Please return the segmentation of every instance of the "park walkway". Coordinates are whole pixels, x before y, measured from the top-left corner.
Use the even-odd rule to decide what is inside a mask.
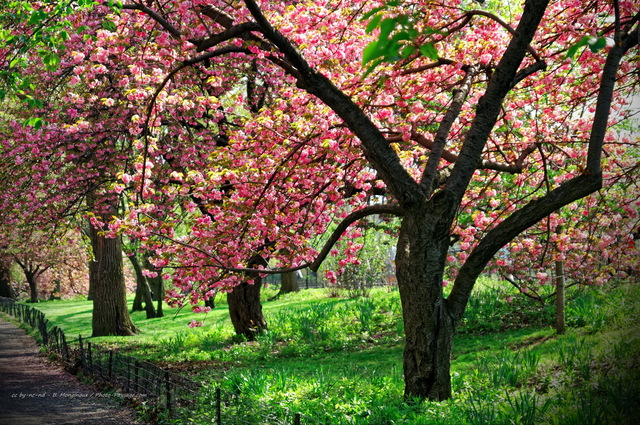
[[[33,338],[29,336],[21,329],[6,320],[0,314],[0,425],[57,425],[76,424],[115,425],[142,424],[135,420],[135,414],[132,409],[120,406],[114,399],[90,386],[80,383],[76,377],[42,356]]]

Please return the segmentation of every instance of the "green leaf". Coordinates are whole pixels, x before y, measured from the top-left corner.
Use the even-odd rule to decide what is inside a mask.
[[[115,32],[117,29],[115,23],[107,19],[103,21],[101,25],[103,29],[113,32]]]
[[[25,127],[29,126],[33,127],[37,130],[41,128],[44,123],[43,119],[38,117],[30,117],[25,121],[24,125]]]
[[[370,18],[370,17],[387,8],[387,6],[382,6],[375,8],[363,15],[364,16],[360,19],[363,21]]]
[[[578,42],[573,45],[567,50],[566,57],[572,59],[580,49],[588,45],[593,54],[606,47],[607,41],[606,37],[601,37],[597,38],[593,36],[583,36]]]
[[[366,29],[365,28],[366,33],[370,33],[377,28],[382,18],[382,14],[378,14],[367,24]]]
[[[363,65],[379,57],[380,57],[380,55],[378,51],[378,46],[379,42],[377,41],[373,41],[366,46],[363,51]]]
[[[385,18],[380,24],[380,39],[384,39],[388,38],[388,37],[395,28],[397,24],[397,20],[394,18]]]
[[[42,58],[43,63],[48,71],[53,71],[57,70],[59,65],[61,61],[60,57],[56,54],[50,51],[40,51]]]
[[[373,61],[373,62],[365,72],[363,76],[363,78],[365,78],[378,66],[383,62],[384,62],[384,58],[379,58]]]
[[[594,41],[589,43],[589,47],[592,52],[596,53],[600,50],[606,47],[607,41],[605,37],[601,37],[599,38],[598,38]]]
[[[10,63],[9,68],[12,68],[19,64],[24,59],[21,57],[15,57]]]
[[[402,58],[406,58],[410,56],[415,53],[418,49],[415,46],[411,45],[407,45],[401,50],[400,55]]]
[[[433,43],[429,42],[426,43],[420,46],[420,51],[422,55],[432,60],[437,60],[439,57],[438,52]]]

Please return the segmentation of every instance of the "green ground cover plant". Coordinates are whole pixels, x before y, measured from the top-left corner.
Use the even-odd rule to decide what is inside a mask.
[[[567,308],[567,321],[572,325],[566,335],[558,336],[552,328],[553,312],[551,302],[544,306],[516,294],[512,286],[486,278],[478,288],[454,344],[452,376],[455,398],[442,402],[421,402],[403,399],[401,310],[396,290],[374,289],[368,298],[353,299],[329,297],[327,290],[306,290],[266,302],[274,290],[266,289],[264,307],[270,330],[253,342],[243,341],[233,336],[223,295],[216,302],[216,309],[209,313],[202,328],[188,328],[188,322],[204,318],[185,309],[178,312],[168,309],[165,318],[146,320],[134,313],[134,320],[141,329],[141,334],[127,338],[111,337],[92,338],[96,343],[107,344],[179,371],[203,383],[204,389],[182,420],[159,417],[159,423],[214,423],[215,390],[221,388],[224,424],[291,424],[294,413],[301,413],[301,424],[549,424],[553,425],[588,424],[632,424],[640,406],[640,374],[638,370],[640,339],[637,329],[640,291],[636,287],[594,288],[571,288]],[[90,303],[73,301],[37,304],[53,322],[70,334],[90,334]]]

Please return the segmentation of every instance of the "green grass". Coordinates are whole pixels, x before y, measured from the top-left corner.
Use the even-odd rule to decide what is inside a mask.
[[[238,342],[233,336],[224,298],[219,296],[216,309],[207,315],[203,328],[187,328],[188,322],[204,318],[185,309],[179,312],[167,308],[164,318],[146,320],[143,312],[132,315],[141,332],[136,336],[93,338],[95,342],[114,345],[137,356],[180,370],[203,383],[204,389],[183,423],[213,423],[214,389],[223,389],[223,424],[293,424],[293,413],[301,413],[303,424],[548,424],[552,425],[591,424],[631,424],[640,403],[640,375],[636,358],[640,358],[640,338],[637,330],[640,289],[633,287],[620,287],[609,290],[590,288],[570,291],[566,318],[571,327],[565,336],[557,336],[552,328],[553,309],[520,297],[507,302],[513,288],[484,279],[476,290],[453,346],[452,379],[455,396],[449,401],[407,403],[403,400],[402,353],[402,322],[397,291],[375,290],[370,298],[353,300],[328,297],[324,290],[306,290],[266,302],[274,291],[264,291],[264,311],[271,330],[254,342]],[[36,304],[55,324],[62,327],[68,335],[90,335],[90,302],[68,301]]]

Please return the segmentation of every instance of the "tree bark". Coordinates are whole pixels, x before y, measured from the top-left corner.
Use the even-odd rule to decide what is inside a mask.
[[[403,359],[405,382],[405,397],[410,398],[416,397],[434,400],[443,400],[451,397],[450,362],[455,325],[444,300],[442,286],[446,257],[449,247],[448,226],[442,226],[441,217],[447,217],[446,213],[436,215],[439,208],[435,206],[427,210],[405,216],[400,230],[396,257],[397,277],[403,312],[403,318],[406,338]]]
[[[262,284],[262,278],[255,276],[253,285],[246,282],[234,287],[227,295],[230,317],[235,330],[236,334],[245,336],[249,340],[255,340],[255,336],[267,329],[267,324],[264,318],[260,301],[260,291]]]
[[[30,291],[30,302],[33,303],[37,303],[38,301],[37,286],[37,277],[35,273],[24,270],[25,275]]]
[[[143,258],[143,264],[146,269],[152,271],[157,272],[157,276],[152,278],[147,278],[148,287],[150,290],[150,300],[157,301],[157,307],[155,311],[155,317],[164,317],[163,311],[164,289],[164,284],[163,279],[161,274],[162,270],[154,267],[149,260],[150,253],[148,251]]]
[[[280,289],[277,296],[284,294],[293,292],[297,292],[300,290],[299,286],[299,282],[297,276],[297,272],[292,272],[281,273],[281,284]]]
[[[92,336],[123,335],[133,335],[137,330],[130,317],[126,297],[126,289],[123,268],[123,258],[121,237],[108,238],[100,233],[100,229],[90,226],[89,234],[93,252],[93,263],[90,268],[90,282],[93,286],[93,299]],[[90,206],[94,203],[89,199]]]
[[[133,302],[132,311],[146,311],[146,317],[147,319],[156,317],[156,312],[154,307],[148,282],[143,273],[136,253],[128,257],[135,271],[137,284],[135,297]],[[142,306],[144,301],[144,307]]]

